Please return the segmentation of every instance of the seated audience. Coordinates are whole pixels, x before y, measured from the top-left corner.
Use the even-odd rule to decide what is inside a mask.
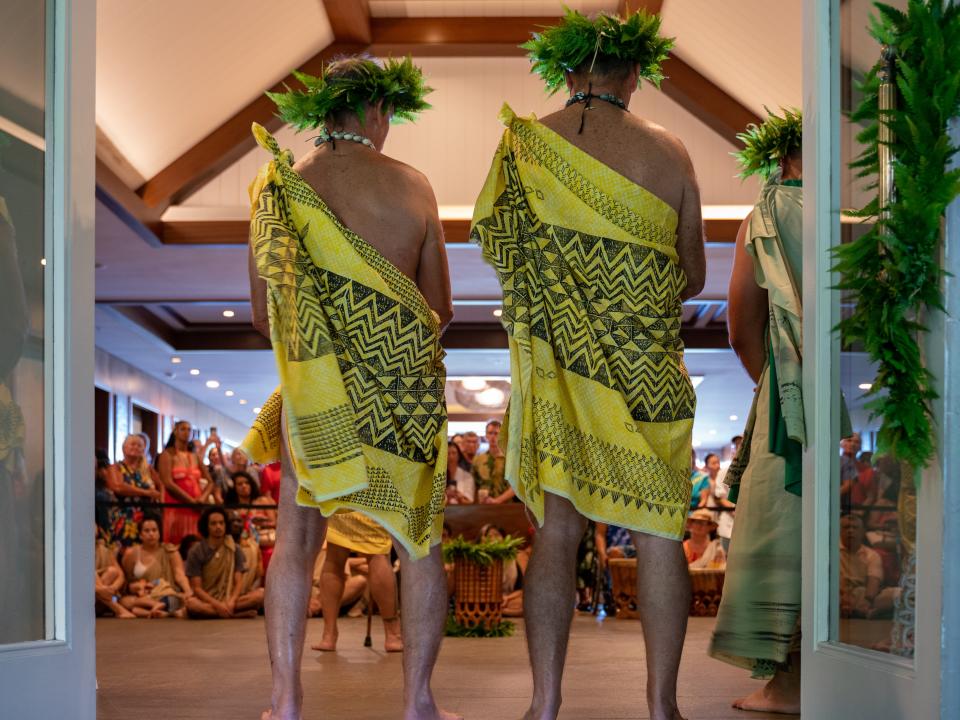
[[[890,611],[898,588],[889,588],[881,593],[884,576],[883,560],[880,554],[864,544],[865,534],[864,520],[859,514],[849,513],[841,517],[840,526],[840,590],[841,598],[840,613],[841,617],[870,617],[879,612]]]
[[[244,523],[244,530],[260,548],[263,554],[264,566],[268,567],[276,541],[276,511],[272,509],[258,509],[243,507],[238,512]],[[232,487],[228,492],[225,499],[225,505],[229,507],[254,505],[271,506],[275,504],[271,498],[262,496],[259,488],[247,471],[238,471],[231,474]]]
[[[113,483],[109,480],[109,476],[112,471],[108,455],[105,450],[97,448],[95,452],[95,519],[97,527],[104,537],[110,537],[111,533],[110,513],[111,507],[108,503],[116,502],[117,498],[110,488]]]
[[[260,490],[260,476],[259,471],[255,465],[251,463],[247,455],[242,449],[238,447],[233,450],[230,457],[230,470],[231,474],[239,472],[246,472],[257,487],[258,491]]]
[[[178,553],[181,557],[182,561],[185,563],[190,550],[193,546],[195,544],[201,540],[200,536],[194,534],[190,534],[182,538],[178,546]]]
[[[717,528],[717,524],[714,520],[713,513],[705,509],[697,509],[689,515],[687,525],[690,536],[683,544],[683,549],[688,563],[688,567],[692,569],[725,569],[726,559],[720,539],[711,537]]]
[[[95,535],[95,614],[99,616],[110,613],[119,618],[131,618],[136,617],[119,603],[119,593],[124,583],[123,572],[118,563],[114,550],[106,541],[101,530],[97,528]]]
[[[472,473],[462,468],[463,454],[459,447],[451,440],[448,444],[447,474],[446,487],[446,504],[470,504],[475,501],[476,493],[476,485]]]
[[[349,558],[345,564],[344,569],[345,581],[337,615],[346,610],[351,610],[362,605],[361,601],[366,591],[368,581],[366,560],[362,558]],[[324,576],[324,570],[329,545],[325,544],[318,556],[314,569],[310,603],[310,615],[318,617],[323,615],[323,605],[322,600]],[[357,616],[362,613],[351,613]]]
[[[186,562],[186,574],[190,581],[193,595],[187,599],[187,609],[189,617],[202,618],[218,618],[255,617],[263,603],[264,593],[262,588],[243,594],[243,575],[246,569],[244,553],[236,544],[228,532],[226,511],[218,505],[205,509],[200,518],[198,525],[202,539],[191,547]]]
[[[138,541],[138,527],[144,516],[144,509],[142,503],[160,500],[159,477],[154,469],[150,467],[145,455],[146,445],[141,434],[129,434],[122,444],[123,459],[114,464],[108,476],[111,490],[118,499],[126,504],[122,507],[112,507],[110,511],[111,532],[113,541],[123,547],[129,547]]]
[[[190,583],[185,574],[183,562],[175,545],[162,543],[160,525],[157,519],[149,517],[141,521],[138,531],[141,543],[128,548],[123,557],[123,567],[127,584],[127,593],[121,600],[122,605],[139,617],[162,618],[172,615],[184,617],[184,601],[193,594]]]
[[[241,591],[241,596],[264,586],[265,569],[263,555],[258,544],[246,529],[246,524],[244,519],[237,510],[229,510],[229,517],[230,534],[234,541],[244,554],[245,562]]]
[[[517,557],[508,561],[503,564],[503,590],[502,613],[504,617],[521,617],[523,613],[523,577],[528,564],[532,548],[528,544],[519,550]],[[485,542],[494,542],[505,539],[503,530],[490,523],[482,527],[480,531],[480,541]]]
[[[709,475],[698,468],[697,461],[696,450],[691,450],[691,472],[690,476],[691,488],[691,511],[698,508],[704,493],[709,487]]]

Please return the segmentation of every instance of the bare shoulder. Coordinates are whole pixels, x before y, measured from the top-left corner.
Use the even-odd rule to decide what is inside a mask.
[[[392,180],[402,182],[410,191],[420,193],[430,198],[434,195],[432,187],[424,173],[409,165],[393,158],[383,155],[382,159],[384,170]]]
[[[644,118],[636,117],[635,127],[638,133],[645,137],[647,141],[656,147],[667,156],[676,161],[680,161],[685,165],[691,165],[689,154],[685,146],[679,137],[662,126]]]

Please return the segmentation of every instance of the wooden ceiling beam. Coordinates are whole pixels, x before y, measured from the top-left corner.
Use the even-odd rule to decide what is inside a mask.
[[[660,14],[662,10],[663,0],[620,0],[618,7],[618,15],[622,18],[640,9],[644,9],[650,14]]]
[[[248,241],[249,222],[244,220],[203,220],[201,221],[167,221],[160,224],[160,239],[164,245],[246,245]],[[711,219],[704,221],[706,238],[709,242],[720,243],[734,243],[741,220],[732,219]],[[470,220],[452,220],[442,220],[446,244],[469,244]]]
[[[324,0],[324,4],[334,37],[337,42],[369,45],[372,39],[371,28],[371,18],[368,0]]]
[[[95,174],[96,182],[96,196],[122,222],[151,246],[159,246],[163,245],[162,232],[161,213],[159,209],[150,207],[144,203],[141,197],[127,186],[125,182],[101,159],[97,157]]]

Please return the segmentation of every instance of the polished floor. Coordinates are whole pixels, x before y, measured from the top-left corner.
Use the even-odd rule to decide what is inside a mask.
[[[255,620],[200,621],[100,619],[97,623],[98,665],[98,720],[160,719],[165,720],[258,720],[269,698],[269,680],[262,617]],[[611,619],[599,624],[591,617],[578,617],[574,622],[564,686],[564,705],[560,717],[566,720],[637,720],[648,717],[643,699],[644,652],[639,622]],[[341,619],[339,649],[336,654],[321,654],[308,650],[304,661],[305,719],[391,720],[400,717],[401,657],[381,652],[382,634],[375,618],[374,649],[363,648],[365,620]],[[507,639],[446,639],[434,681],[437,698],[445,708],[462,713],[467,720],[518,720],[525,709],[531,686],[522,631]],[[714,620],[691,617],[680,680],[680,706],[688,720],[769,719],[784,717],[731,710],[729,699],[749,693],[759,685],[744,672],[708,658],[705,652]],[[321,620],[310,620],[307,641],[318,640]]]

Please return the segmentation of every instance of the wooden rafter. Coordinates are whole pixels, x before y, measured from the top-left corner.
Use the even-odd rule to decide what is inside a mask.
[[[635,12],[639,9],[644,9],[651,14],[659,14],[661,13],[664,0],[620,0],[618,4],[618,16],[624,17],[629,13]]]

